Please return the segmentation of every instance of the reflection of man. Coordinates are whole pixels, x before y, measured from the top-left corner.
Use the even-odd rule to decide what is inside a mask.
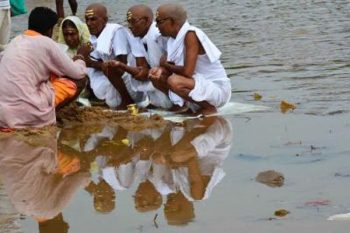
[[[179,191],[178,192],[167,195],[167,200],[164,206],[164,212],[165,218],[166,218],[169,225],[185,225],[192,221],[195,217],[194,208],[193,203],[188,200],[182,193],[183,192]]]
[[[164,53],[164,49],[166,45],[165,38],[161,36],[153,20],[153,14],[151,9],[145,5],[134,5],[127,12],[127,16],[128,26],[132,34],[129,35],[129,39],[132,55],[129,60],[129,66],[119,62],[110,62],[110,67],[118,67],[132,75],[131,84],[132,89],[136,92],[141,92],[145,93],[148,103],[152,106],[161,107],[166,109],[172,106],[167,94],[154,87],[148,76],[148,72],[150,68],[158,66],[161,57]],[[135,57],[136,63],[135,62],[131,57]]]
[[[127,89],[122,70],[118,69],[111,71],[107,69],[102,70],[104,61],[111,60],[115,60],[126,64],[129,51],[127,38],[125,30],[121,25],[117,24],[108,23],[107,8],[101,4],[96,3],[88,6],[85,12],[85,19],[91,35],[90,40],[93,49],[89,57],[85,58],[88,68],[88,75],[90,79],[90,85],[96,97],[101,100],[105,100],[108,106],[113,107],[118,107],[125,110],[128,104],[133,103],[133,101]]]
[[[76,165],[76,161],[68,155],[62,155],[57,158],[57,149],[56,132],[46,132],[40,135],[32,135],[28,142],[25,136],[8,135],[0,139],[0,146],[2,149],[0,152],[0,175],[6,192],[9,197],[11,202],[18,212],[27,216],[31,216],[38,221],[40,225],[50,222],[49,220],[56,218],[68,204],[79,189],[87,185],[90,179],[88,173],[77,172],[77,166],[70,166],[72,163]]]
[[[190,201],[207,199],[210,195],[214,187],[221,181],[225,174],[222,168],[222,164],[229,152],[231,147],[232,134],[230,124],[223,118],[213,117],[215,118],[205,118],[201,121],[197,122],[187,122],[184,136],[174,141],[175,143],[170,153],[170,158],[177,166],[172,170],[175,184]]]

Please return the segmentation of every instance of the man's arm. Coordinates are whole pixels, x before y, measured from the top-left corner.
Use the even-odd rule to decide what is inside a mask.
[[[171,72],[188,78],[192,78],[195,68],[201,45],[199,41],[195,32],[194,31],[190,31],[186,34],[185,39],[185,53],[184,66],[180,66],[161,60],[161,65]]]
[[[145,58],[141,57],[140,58],[136,58],[136,60],[137,66],[135,67],[126,65],[126,64],[120,61],[109,61],[107,65],[108,67],[108,69],[116,69],[118,68],[130,74],[136,79],[140,81],[145,81],[149,80],[148,77],[149,67],[147,62]]]

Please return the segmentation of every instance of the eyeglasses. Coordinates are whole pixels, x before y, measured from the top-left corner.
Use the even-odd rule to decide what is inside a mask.
[[[157,25],[163,24],[164,22],[170,19],[171,19],[171,17],[167,17],[162,19],[157,19],[155,20]]]
[[[141,21],[143,19],[147,19],[145,17],[141,17],[139,18],[135,18],[127,19],[128,26],[129,25],[134,25]]]

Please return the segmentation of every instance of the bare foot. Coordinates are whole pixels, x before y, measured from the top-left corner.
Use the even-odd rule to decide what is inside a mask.
[[[212,106],[209,107],[203,108],[200,110],[200,113],[205,116],[213,115],[213,114],[217,113],[217,111],[216,107]]]
[[[183,113],[189,110],[189,107],[186,105],[185,105],[181,107],[178,105],[174,105],[169,109],[167,110],[175,113]]]

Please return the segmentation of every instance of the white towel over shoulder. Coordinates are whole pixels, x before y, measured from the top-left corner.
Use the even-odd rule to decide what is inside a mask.
[[[167,43],[167,49],[168,53],[167,60],[173,62],[177,65],[184,65],[185,45],[184,41],[186,35],[188,31],[193,31],[195,32],[205,51],[211,63],[212,63],[220,59],[221,53],[219,50],[202,30],[196,27],[192,26],[187,22],[186,21],[180,30],[176,38],[169,38],[168,42]]]

